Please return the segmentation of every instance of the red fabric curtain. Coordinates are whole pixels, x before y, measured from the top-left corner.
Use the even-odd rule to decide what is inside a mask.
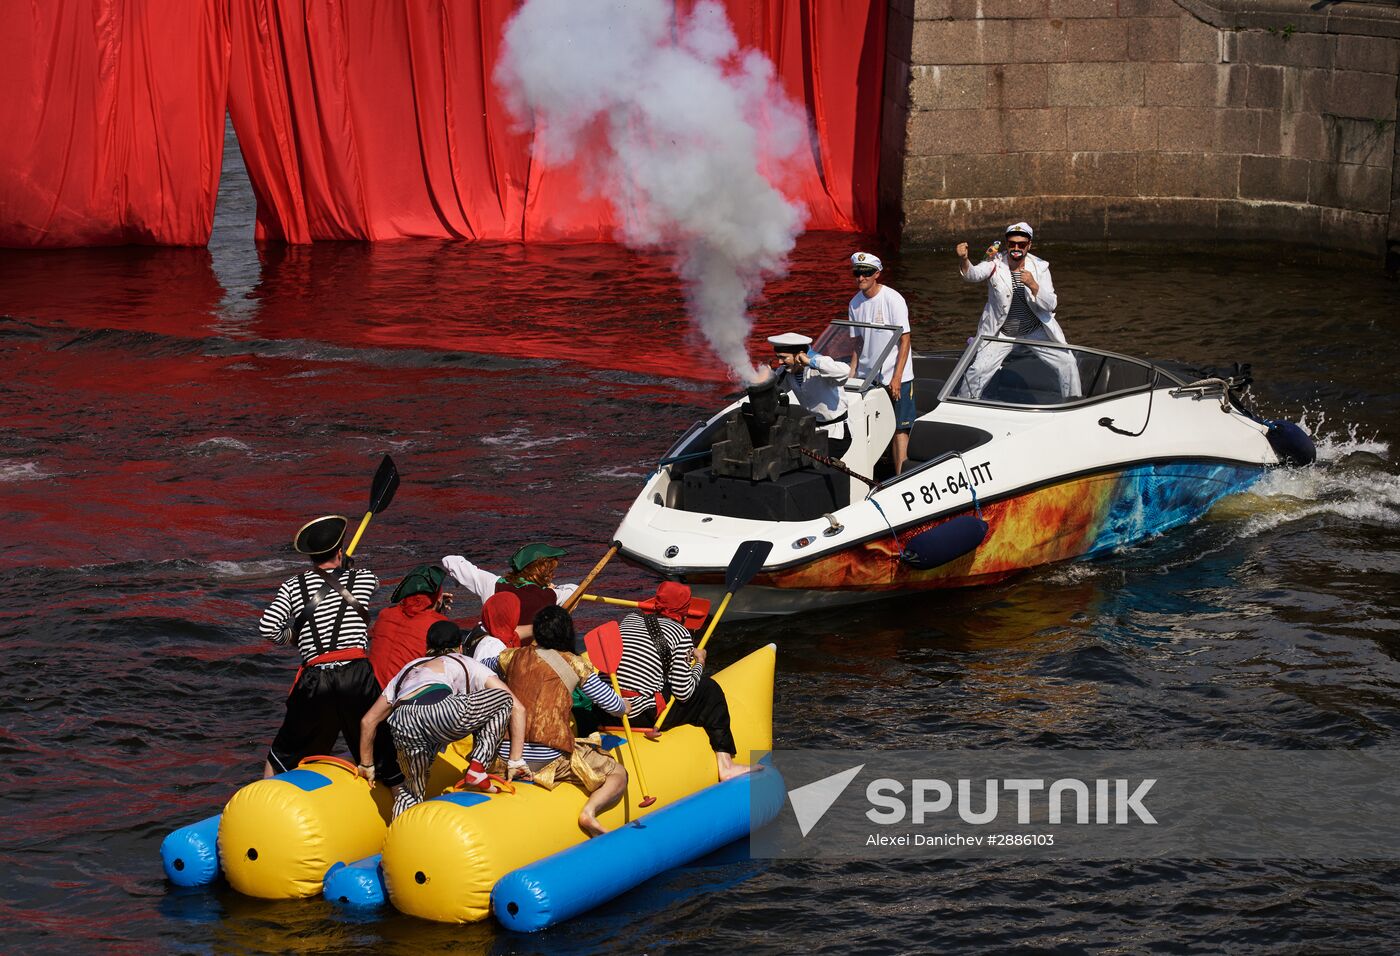
[[[550,165],[547,129],[535,136],[516,130],[492,81],[503,31],[517,0],[142,0],[0,0],[6,29],[0,32],[0,129],[0,245],[23,247],[131,243],[202,244],[208,241],[218,184],[225,103],[231,113],[258,204],[257,238],[303,243],[321,239],[451,238],[533,240],[611,238],[614,216],[605,199],[582,190],[582,167]],[[786,91],[807,108],[814,130],[810,152],[779,186],[809,208],[808,229],[874,230],[886,0],[723,0],[741,45],[762,50],[774,61]],[[696,0],[674,0],[678,10],[690,11]]]
[[[227,11],[222,0],[0,0],[0,198],[0,247],[32,247],[130,244],[205,245],[211,231],[221,166],[229,50]]]
[[[333,0],[249,0],[233,9],[234,61],[230,98],[233,119],[259,202],[258,237],[303,242],[326,238],[608,239],[614,217],[604,198],[584,195],[580,167],[548,163],[548,130],[532,139],[516,130],[492,81],[504,26],[517,5],[513,0],[483,0],[467,5],[441,0],[340,3]],[[787,93],[806,106],[815,128],[810,157],[781,187],[809,208],[809,229],[874,230],[886,4],[879,0],[724,0],[741,46],[759,48],[774,61]],[[679,9],[692,10],[695,0],[676,0]]]
[[[235,53],[230,86],[230,110],[259,206],[257,237],[303,243],[313,239],[470,238],[521,238],[529,167],[528,140],[513,132],[491,91],[490,76],[509,3],[383,2],[338,3],[333,0],[251,0],[233,5],[232,26]]]
[[[723,0],[741,46],[762,50],[774,63],[787,94],[805,107],[813,128],[812,149],[799,179],[786,185],[789,196],[802,200],[810,210],[809,229],[874,231],[876,220],[886,5],[878,0]],[[686,10],[692,9],[698,0],[677,0]]]

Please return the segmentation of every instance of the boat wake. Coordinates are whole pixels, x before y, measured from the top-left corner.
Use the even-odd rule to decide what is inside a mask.
[[[1162,536],[1153,536],[1114,551],[1109,561],[1074,561],[1053,566],[1046,579],[1065,584],[1124,574],[1125,569],[1149,570],[1136,564],[1151,554],[1151,571],[1167,574],[1222,552],[1241,541],[1257,538],[1294,523],[1320,517],[1342,519],[1349,523],[1388,528],[1400,526],[1400,476],[1388,468],[1390,444],[1375,436],[1363,436],[1356,425],[1345,425],[1342,430],[1323,434],[1321,417],[1315,425],[1304,424],[1317,442],[1318,464],[1305,468],[1272,468],[1247,490],[1225,497],[1215,504],[1205,519],[1190,527],[1166,533],[1176,544],[1163,550]]]
[[[42,480],[56,476],[55,473],[47,472],[38,464],[34,462],[0,461],[0,482],[16,482]]]
[[[218,560],[207,563],[207,568],[217,580],[231,581],[285,576],[303,567],[304,564],[286,559],[263,559],[259,560],[237,561]]]
[[[580,433],[536,435],[527,427],[513,427],[499,434],[481,437],[481,444],[517,451],[525,451],[588,437]]]
[[[1333,516],[1351,521],[1387,527],[1400,526],[1400,476],[1388,468],[1390,444],[1375,436],[1362,436],[1355,425],[1345,425],[1342,432],[1322,432],[1323,419],[1312,428],[1317,445],[1319,463],[1311,468],[1274,468],[1243,494],[1222,501],[1212,513],[1247,519],[1237,537],[1254,537],[1293,522],[1319,516]]]
[[[248,443],[232,437],[218,436],[197,442],[187,450],[187,454],[196,457],[204,457],[213,456],[228,452],[247,454],[251,453],[252,448]]]
[[[1300,424],[1315,440],[1318,461],[1328,462],[1341,460],[1353,455],[1365,454],[1388,460],[1390,445],[1377,436],[1365,437],[1360,435],[1360,425],[1343,423],[1343,432],[1326,433],[1326,413],[1318,413],[1316,425],[1310,422],[1308,413],[1304,415]]]

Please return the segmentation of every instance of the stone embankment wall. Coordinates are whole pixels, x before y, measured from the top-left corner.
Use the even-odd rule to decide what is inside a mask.
[[[986,240],[1009,222],[1024,218],[1055,239],[1285,239],[1371,254],[1400,256],[1400,161],[1396,133],[1400,78],[1400,6],[1393,0],[1310,4],[1296,0],[890,0],[881,191],[883,221],[910,241]]]

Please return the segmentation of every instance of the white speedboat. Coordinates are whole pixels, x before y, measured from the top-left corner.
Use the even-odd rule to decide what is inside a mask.
[[[1271,466],[1312,462],[1312,442],[1297,425],[1260,419],[1247,405],[1248,377],[1200,378],[1178,369],[1088,347],[982,337],[963,353],[915,355],[915,394],[920,413],[909,440],[909,460],[900,473],[876,477],[894,432],[893,401],[875,373],[868,381],[853,376],[845,385],[850,445],[838,461],[827,456],[827,436],[778,379],[755,387],[710,419],[692,425],[658,464],[615,533],[625,558],[663,577],[686,581],[701,593],[722,591],[725,569],[742,541],[771,541],[772,550],[760,574],[732,600],[735,615],[783,614],[931,589],[994,583],[1038,565],[1097,555],[1192,521],[1223,496],[1245,489]],[[842,321],[830,325],[813,349],[841,360],[857,352],[864,336],[881,336],[892,349],[898,340],[880,327]],[[1006,358],[991,375],[967,372],[980,349],[1001,349]],[[1072,357],[1079,381],[1063,383],[1053,367],[1066,368],[1065,353]]]

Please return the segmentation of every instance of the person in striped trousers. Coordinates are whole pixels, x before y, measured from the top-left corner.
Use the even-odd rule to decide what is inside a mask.
[[[387,720],[405,777],[403,785],[394,789],[394,817],[427,798],[426,788],[433,760],[446,745],[471,735],[470,764],[462,782],[485,792],[495,791],[484,767],[493,758],[509,726],[510,758],[521,761],[525,734],[525,709],[490,668],[462,654],[462,631],[451,620],[434,623],[427,634],[428,656],[409,663],[392,679],[372,708],[365,715],[361,724],[362,747],[373,739],[380,725]],[[361,774],[374,782],[374,765],[360,765]]]

